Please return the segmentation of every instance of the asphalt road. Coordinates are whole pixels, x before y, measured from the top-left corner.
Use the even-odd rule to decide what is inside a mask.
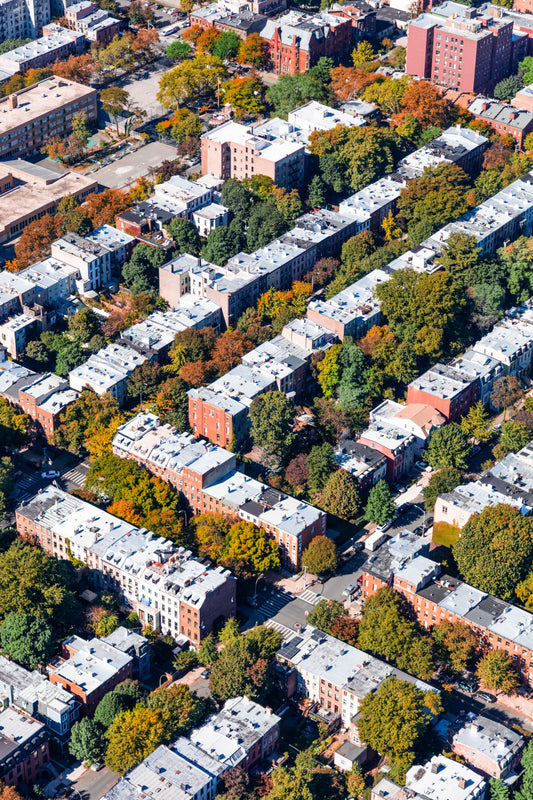
[[[100,771],[94,772],[89,769],[75,782],[71,785],[74,787],[76,794],[72,795],[73,800],[98,800],[117,783],[119,776],[115,773],[111,772],[105,765]]]

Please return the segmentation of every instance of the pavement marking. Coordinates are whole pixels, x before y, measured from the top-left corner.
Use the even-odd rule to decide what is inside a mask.
[[[324,598],[316,593],[310,590],[305,590],[302,594],[298,595],[297,598],[304,601],[309,604],[314,606],[318,604]]]
[[[287,640],[291,638],[295,635],[296,632],[279,622],[269,619],[264,623],[265,627],[270,627],[279,632],[284,640]]]
[[[72,469],[62,474],[61,478],[67,480],[80,486],[84,486],[87,476],[87,471],[81,471],[77,468],[72,468]]]
[[[286,594],[277,594],[268,598],[258,609],[258,613],[259,613],[267,617],[271,617],[275,615],[294,599],[292,595]]]

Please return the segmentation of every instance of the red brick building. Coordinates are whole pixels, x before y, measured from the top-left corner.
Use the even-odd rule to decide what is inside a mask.
[[[513,67],[513,22],[509,19],[497,18],[465,6],[459,17],[457,12],[449,16],[442,16],[437,8],[428,14],[423,14],[409,23],[405,72],[437,84],[467,92],[490,93],[497,82],[511,74]]]
[[[480,397],[481,387],[479,379],[472,379],[450,365],[437,364],[408,385],[407,400],[408,405],[418,403],[429,405],[439,411],[449,421],[458,421]]]
[[[501,136],[511,135],[515,140],[519,148],[522,149],[525,137],[533,130],[533,113],[528,110],[521,109],[507,103],[497,102],[485,97],[478,97],[469,105],[468,110],[476,119],[485,122],[497,133]]]
[[[268,42],[273,71],[278,74],[294,74],[300,72],[306,72],[324,56],[330,57],[336,63],[349,55],[353,46],[352,19],[333,15],[326,11],[313,15],[293,9],[276,19],[269,19],[261,32],[261,37]]]
[[[48,735],[45,725],[20,711],[11,708],[7,708],[0,713],[0,781],[4,784],[17,787],[21,785],[31,786],[38,782],[43,765],[49,760],[49,748]]]

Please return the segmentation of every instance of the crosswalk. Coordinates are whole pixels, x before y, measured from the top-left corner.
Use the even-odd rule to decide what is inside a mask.
[[[324,598],[321,596],[310,590],[305,590],[302,594],[298,595],[298,599],[302,600],[309,604],[314,606],[318,604]]]
[[[77,468],[73,468],[68,471],[62,474],[61,478],[82,487],[85,485],[87,474],[87,470],[81,470]]]
[[[280,623],[269,618],[265,623],[265,627],[270,627],[279,632],[284,640],[289,640],[295,635],[295,631]]]
[[[21,477],[17,477],[12,496],[16,503],[21,503],[34,496],[37,492],[37,486],[39,479],[37,475],[27,476],[23,476]]]
[[[283,593],[278,593],[273,595],[272,595],[258,608],[258,612],[266,617],[270,617],[274,616],[290,602],[294,599],[292,595]]]

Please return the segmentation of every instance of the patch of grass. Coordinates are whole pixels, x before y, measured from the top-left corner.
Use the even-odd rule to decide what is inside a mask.
[[[445,522],[441,522],[434,524],[432,541],[438,545],[450,548],[456,543],[460,535],[460,529]]]

